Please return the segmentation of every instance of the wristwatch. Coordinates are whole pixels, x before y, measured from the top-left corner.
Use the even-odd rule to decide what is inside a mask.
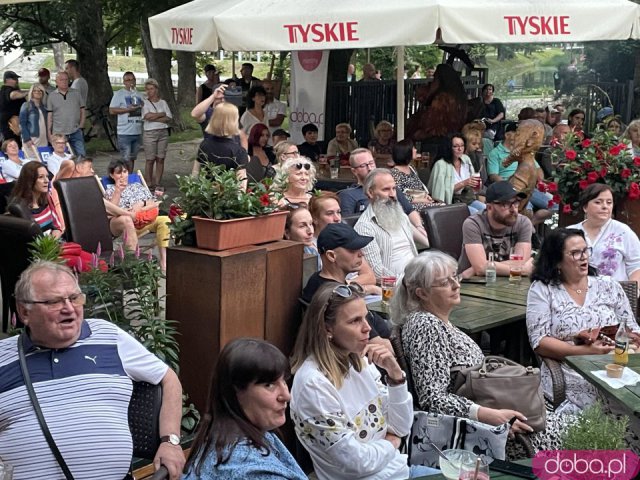
[[[171,444],[171,445],[178,446],[180,445],[180,438],[178,435],[171,433],[173,434],[166,435],[161,437],[160,440],[161,443],[167,442]]]
[[[387,377],[387,384],[390,386],[398,386],[404,384],[406,381],[406,373],[402,370],[401,380],[396,380],[392,379],[388,374]]]

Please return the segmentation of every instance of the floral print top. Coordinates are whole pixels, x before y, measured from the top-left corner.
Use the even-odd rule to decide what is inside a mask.
[[[628,280],[630,275],[640,268],[640,241],[637,236],[627,225],[611,218],[601,229],[597,237],[593,243],[585,234],[587,245],[594,249],[589,263],[596,268],[599,274],[609,276],[618,281]],[[567,228],[576,228],[584,231],[583,222]]]
[[[412,400],[405,384],[387,388],[381,381],[380,374],[374,364],[367,365],[359,372],[351,368],[339,390],[320,371],[314,359],[308,358],[295,374],[291,394],[290,410],[297,437],[311,456],[316,474],[320,480],[361,479],[404,479],[409,477],[406,455],[402,454],[383,438],[389,432],[402,437],[410,432],[413,419]]]
[[[119,207],[128,210],[135,204],[146,200],[150,200],[154,197],[149,190],[140,183],[129,183],[121,193]],[[115,184],[109,184],[106,188],[104,197],[108,200],[112,199],[115,189]]]

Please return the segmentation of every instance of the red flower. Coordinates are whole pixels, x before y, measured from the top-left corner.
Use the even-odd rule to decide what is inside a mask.
[[[566,150],[565,152],[565,156],[567,160],[573,160],[575,159],[577,155],[575,150]]]
[[[604,178],[608,172],[608,171],[607,167],[602,167],[599,172],[601,177]]]
[[[541,192],[545,192],[547,191],[547,187],[545,183],[543,181],[539,181],[537,184],[537,189]]]
[[[625,179],[631,176],[632,171],[628,168],[624,168],[620,173],[621,178]]]
[[[586,160],[583,164],[583,168],[586,170],[588,170],[592,168],[592,166],[591,162],[587,161]]]
[[[553,203],[559,204],[561,202],[561,198],[559,194],[554,194],[552,200],[555,202]]]
[[[583,179],[578,182],[579,188],[582,190],[586,189],[589,184],[589,183],[587,180]]]
[[[636,192],[640,193],[640,185],[637,184],[639,183],[633,182],[632,182],[629,187],[630,191]]]
[[[578,139],[583,140],[584,138],[584,132],[580,130],[576,130],[575,132],[574,130],[574,134]]]
[[[635,157],[634,156],[633,161],[634,166],[640,166],[640,157]]]
[[[552,209],[554,207],[555,203],[553,200],[549,200],[547,208],[550,209]]]
[[[583,148],[588,148],[591,144],[591,140],[587,138],[582,141],[581,144]]]
[[[548,182],[547,185],[547,191],[551,193],[553,193],[557,192],[558,188],[558,186],[556,182]]]
[[[597,181],[598,177],[598,173],[592,171],[587,174],[587,180],[589,184],[594,183]]]
[[[626,148],[624,144],[619,144],[615,146],[614,146],[609,149],[609,153],[614,156],[616,156],[625,148]]]
[[[271,204],[270,197],[268,193],[264,193],[264,194],[260,196],[259,200],[262,205],[264,206],[268,206]]]
[[[559,140],[557,138],[553,137],[550,142],[551,147],[555,147],[560,144]]]
[[[563,213],[571,213],[572,211],[571,205],[567,204],[566,203],[563,207]]]
[[[630,187],[631,187],[628,194],[628,198],[631,200],[635,200],[640,199],[640,185],[639,187],[637,183],[632,183]]]

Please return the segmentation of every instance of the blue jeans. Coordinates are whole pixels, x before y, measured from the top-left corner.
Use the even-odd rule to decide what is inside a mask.
[[[141,135],[128,135],[118,134],[117,139],[118,149],[121,155],[123,160],[128,164],[132,161],[136,160],[141,143]]]
[[[69,143],[74,154],[78,157],[82,156],[82,157],[86,156],[86,152],[84,142],[82,129],[79,129],[74,132],[66,136]]]
[[[533,207],[532,210],[545,209],[549,209],[548,206],[549,201],[553,198],[551,194],[534,189],[530,198],[529,203]],[[550,209],[553,211],[559,210],[557,204]]]
[[[484,211],[486,209],[486,205],[484,203],[477,200],[474,200],[471,204],[467,205],[470,212],[470,214],[480,213]]]
[[[410,479],[417,478],[423,476],[427,476],[439,474],[442,472],[437,469],[425,466],[419,465],[411,465],[410,468]]]

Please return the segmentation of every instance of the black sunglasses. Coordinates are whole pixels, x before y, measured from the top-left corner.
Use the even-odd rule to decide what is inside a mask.
[[[311,166],[309,163],[297,163],[293,166],[298,170],[300,170],[304,168],[306,170],[310,170]]]
[[[364,288],[360,284],[356,283],[350,283],[352,284],[339,285],[334,288],[332,292],[332,296],[336,294],[343,298],[349,298],[354,295],[361,295],[365,293]]]

